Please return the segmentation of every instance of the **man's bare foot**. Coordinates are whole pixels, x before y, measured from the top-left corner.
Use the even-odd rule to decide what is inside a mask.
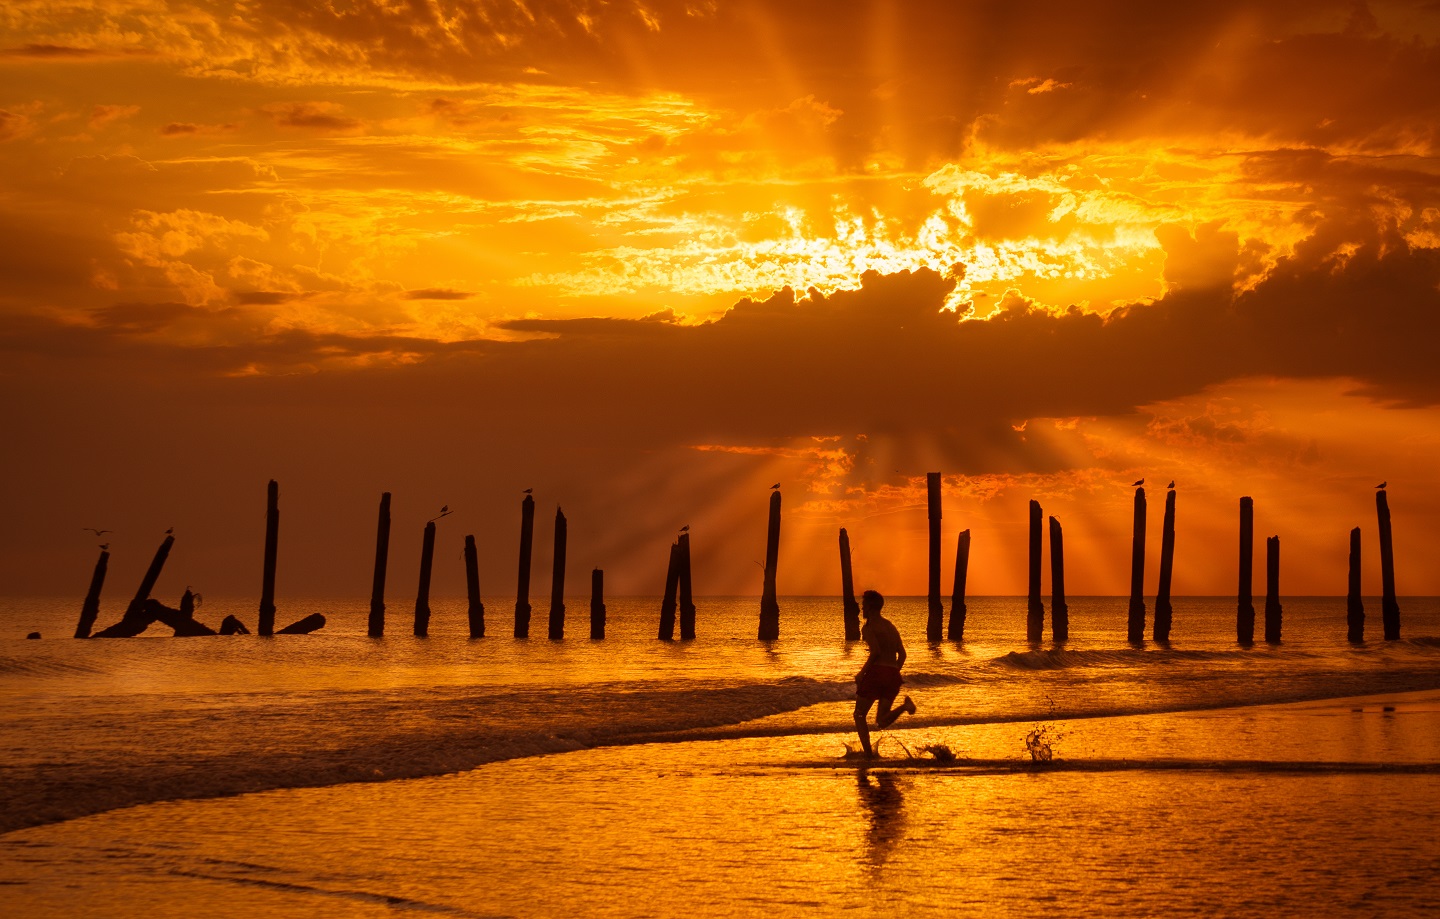
[[[904,697],[904,701],[900,709],[901,712],[914,715],[916,711],[916,705],[908,695]]]

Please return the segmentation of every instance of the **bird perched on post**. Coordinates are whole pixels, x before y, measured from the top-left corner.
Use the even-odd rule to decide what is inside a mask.
[[[436,518],[432,518],[429,522],[433,522],[444,517],[452,513],[448,507],[448,504],[441,507],[441,512]]]
[[[528,495],[532,494],[533,490],[532,488],[528,488],[523,490],[523,493]]]
[[[174,529],[172,526],[165,531],[166,536],[167,535],[173,535]]]
[[[1381,481],[1383,482],[1374,487],[1377,489],[1385,489],[1387,486],[1387,482]]]
[[[1144,486],[1145,479],[1142,477],[1141,479],[1136,481],[1137,482],[1132,483],[1132,487]]]
[[[680,532],[685,533],[683,532],[688,532],[690,526],[686,525],[680,528]]]
[[[1166,487],[1172,491],[1175,487],[1175,481],[1171,480]]]
[[[771,486],[772,491],[773,490],[778,489],[782,486],[778,482]]]

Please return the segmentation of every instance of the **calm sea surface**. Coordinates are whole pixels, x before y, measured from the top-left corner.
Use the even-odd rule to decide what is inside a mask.
[[[1440,908],[1440,599],[1402,597],[1403,641],[1379,642],[1379,600],[1367,600],[1367,644],[1346,643],[1343,598],[1287,598],[1282,645],[1236,646],[1233,599],[1179,598],[1170,646],[1125,643],[1125,598],[1072,598],[1068,644],[1026,644],[1024,598],[972,598],[964,644],[925,642],[923,598],[893,598],[887,606],[911,653],[904,672],[920,713],[881,740],[885,760],[865,768],[843,756],[861,647],[845,643],[837,599],[783,598],[780,641],[756,641],[757,599],[701,599],[695,642],[657,642],[658,598],[610,599],[606,640],[588,640],[588,602],[572,601],[565,641],[544,639],[548,607],[537,602],[529,641],[511,638],[512,606],[490,603],[487,639],[468,639],[463,601],[434,601],[430,639],[411,637],[409,610],[392,604],[386,639],[367,639],[363,602],[319,600],[286,604],[278,622],[322,611],[330,623],[313,636],[174,638],[72,641],[77,601],[0,600],[0,832],[0,896],[24,907],[17,915],[367,915],[405,907],[469,915],[771,915],[790,911],[985,915],[1040,909],[1068,915],[1310,915],[1323,906],[1351,915]],[[209,599],[197,617],[212,624],[232,612],[254,627],[254,602]],[[1055,760],[1036,767],[1024,740],[1036,730]],[[941,743],[960,758],[941,765],[919,748]]]

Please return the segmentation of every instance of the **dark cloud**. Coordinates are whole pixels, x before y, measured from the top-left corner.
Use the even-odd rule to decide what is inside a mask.
[[[16,47],[8,48],[0,51],[0,55],[16,57],[35,58],[87,58],[103,56],[103,52],[93,48],[89,48],[40,43],[32,43]]]
[[[474,293],[446,288],[423,288],[405,291],[401,296],[406,300],[464,300],[474,296]]]
[[[293,102],[267,105],[262,108],[278,126],[338,132],[359,131],[363,126],[363,121],[342,114],[341,106],[326,102]]]
[[[288,302],[302,295],[292,292],[284,291],[250,290],[251,291],[236,291],[233,295],[235,302],[242,305],[276,305]]]

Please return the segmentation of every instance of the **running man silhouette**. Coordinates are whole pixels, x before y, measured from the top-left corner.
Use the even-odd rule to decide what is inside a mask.
[[[870,649],[867,661],[856,677],[856,700],[854,719],[865,757],[873,757],[867,721],[871,707],[878,699],[880,706],[876,715],[876,726],[883,731],[903,714],[914,714],[917,708],[908,694],[899,708],[891,709],[903,682],[900,671],[906,659],[906,651],[896,626],[881,614],[884,604],[884,597],[877,591],[867,589],[862,596],[862,614],[865,619],[860,635]]]

